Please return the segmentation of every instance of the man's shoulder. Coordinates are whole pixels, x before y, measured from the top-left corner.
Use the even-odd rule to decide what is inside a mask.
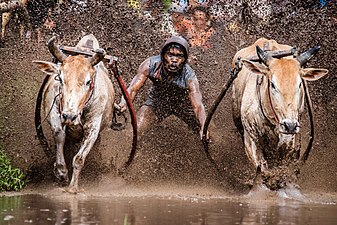
[[[186,63],[184,67],[185,67],[184,72],[187,79],[192,79],[196,78],[196,76],[195,72],[191,66],[187,63]]]
[[[161,56],[159,55],[153,55],[155,56],[151,56],[147,59],[149,60],[152,61],[161,61]]]
[[[194,71],[192,67],[187,63],[185,65],[186,69],[191,70],[189,71]]]

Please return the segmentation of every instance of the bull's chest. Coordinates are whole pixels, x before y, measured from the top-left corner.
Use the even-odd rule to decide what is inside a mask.
[[[68,138],[74,141],[78,141],[82,139],[84,133],[83,126],[80,124],[76,125],[66,126],[66,134],[67,138]]]

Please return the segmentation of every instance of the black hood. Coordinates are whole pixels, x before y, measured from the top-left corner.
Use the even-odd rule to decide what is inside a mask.
[[[185,52],[186,57],[186,61],[187,61],[189,53],[189,45],[186,39],[180,36],[172,36],[171,38],[167,39],[162,48],[161,52],[161,56],[163,59],[163,56],[167,49],[169,45],[173,43],[178,44],[182,46]]]

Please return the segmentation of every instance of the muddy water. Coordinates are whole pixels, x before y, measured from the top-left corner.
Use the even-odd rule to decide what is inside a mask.
[[[299,202],[283,200],[278,202],[273,201],[253,202],[246,199],[232,198],[178,197],[180,196],[168,197],[153,196],[139,197],[118,197],[114,196],[104,197],[101,196],[97,197],[81,195],[64,197],[56,196],[46,196],[34,194],[11,196],[5,196],[0,198],[0,224],[82,224],[145,224],[149,225],[178,224],[252,224],[324,224],[336,224],[337,220],[337,206],[333,203],[309,203],[304,204]]]

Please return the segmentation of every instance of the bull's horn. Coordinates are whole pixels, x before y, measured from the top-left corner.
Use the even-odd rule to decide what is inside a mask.
[[[67,57],[59,48],[55,42],[55,41],[57,37],[55,36],[53,36],[48,42],[48,48],[50,52],[59,62],[63,62]]]
[[[90,58],[89,59],[90,62],[92,66],[94,66],[100,62],[105,57],[106,51],[105,53],[104,49],[95,49],[95,54]]]
[[[269,55],[258,46],[256,46],[256,51],[259,58],[262,63],[266,65],[267,67],[268,65],[268,61],[270,60],[271,56]]]
[[[297,59],[302,67],[302,65],[303,65],[307,62],[319,51],[320,47],[321,46],[316,46],[312,48],[311,48],[297,57]]]

